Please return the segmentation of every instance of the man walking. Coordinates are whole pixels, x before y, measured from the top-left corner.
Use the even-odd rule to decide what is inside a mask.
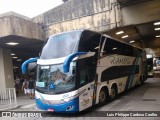
[[[29,90],[29,95],[31,99],[34,98],[34,82],[32,78],[30,78],[28,86]]]
[[[28,95],[28,84],[29,84],[25,78],[24,77],[24,81],[22,85],[22,91],[24,91],[24,93],[27,97]]]

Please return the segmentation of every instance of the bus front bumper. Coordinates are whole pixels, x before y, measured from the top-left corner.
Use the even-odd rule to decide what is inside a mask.
[[[44,103],[39,99],[35,99],[36,105],[38,108],[43,110],[48,111],[56,112],[59,113],[57,112],[62,113],[71,112],[72,113],[80,111],[79,110],[79,98],[76,98],[70,101],[66,102],[65,102],[61,104],[54,104],[56,105],[52,104],[48,104]]]

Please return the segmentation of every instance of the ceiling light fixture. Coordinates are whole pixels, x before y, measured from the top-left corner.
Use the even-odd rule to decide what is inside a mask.
[[[23,61],[21,59],[17,59],[17,61]]]
[[[155,30],[158,30],[156,31],[160,30],[160,28],[155,28]]]
[[[14,69],[17,69],[19,67],[13,66]]]
[[[160,22],[155,22],[154,25],[160,25]]]
[[[13,56],[16,54],[12,53],[10,54]]]
[[[5,44],[9,45],[13,45],[11,46],[17,45],[20,43],[10,42]]]
[[[127,35],[120,37],[123,38],[123,39],[128,37],[130,36]]]
[[[134,41],[130,41],[129,43],[134,43],[136,41],[132,40]]]
[[[160,35],[155,36],[158,38],[159,36],[160,38]]]
[[[13,59],[17,59],[19,57],[12,57]]]
[[[123,31],[116,32],[117,35],[125,33],[123,32],[125,31]]]
[[[115,50],[119,48],[114,48],[111,50]]]
[[[99,46],[98,46],[93,49],[99,49]]]

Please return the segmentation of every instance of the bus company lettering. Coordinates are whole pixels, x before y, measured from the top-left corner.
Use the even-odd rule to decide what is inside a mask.
[[[127,57],[121,57],[117,56],[119,57],[113,56],[109,56],[108,59],[109,59],[111,64],[130,64],[130,59]]]

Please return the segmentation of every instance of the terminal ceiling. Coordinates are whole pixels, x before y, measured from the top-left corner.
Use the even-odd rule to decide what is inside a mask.
[[[135,24],[133,19],[130,25],[124,25],[123,27],[115,28],[106,32],[105,30],[104,32],[105,34],[109,34],[109,35],[118,39],[124,41],[128,43],[132,41],[136,41],[134,43],[130,43],[136,46],[137,45],[144,48],[148,48],[152,50],[150,54],[154,53],[154,57],[160,57],[160,23],[157,25],[155,25],[155,23],[160,22],[160,13],[159,15],[160,8],[159,10],[160,1],[158,0],[117,0],[117,1],[120,5],[123,8],[121,9],[135,5],[134,11],[136,8],[137,10],[137,14],[132,14],[126,17],[136,18],[135,20],[140,20],[138,22],[136,21]],[[117,35],[116,32],[120,32],[118,31],[122,31],[125,33]],[[142,5],[138,8],[136,7],[138,3]],[[128,35],[129,36],[125,38],[121,38],[126,35]],[[143,16],[143,14],[147,16],[145,16],[141,17],[141,13]],[[133,7],[130,9],[133,10],[133,8]],[[138,19],[136,17],[138,16],[139,17]],[[145,8],[146,10],[143,9]],[[134,13],[133,11],[131,12]],[[139,15],[137,15],[138,13]],[[140,14],[139,13],[140,11]]]
[[[30,58],[37,57],[39,57],[39,52],[41,51],[44,41],[39,40],[35,39],[31,39],[18,36],[10,35],[11,36],[0,37],[0,48],[3,48],[10,49],[12,54],[16,54],[14,55],[12,55],[13,60],[13,64],[15,66],[13,67],[20,68],[22,63],[26,60]],[[14,41],[14,42],[19,44],[16,45],[7,45],[6,43],[12,42]]]

